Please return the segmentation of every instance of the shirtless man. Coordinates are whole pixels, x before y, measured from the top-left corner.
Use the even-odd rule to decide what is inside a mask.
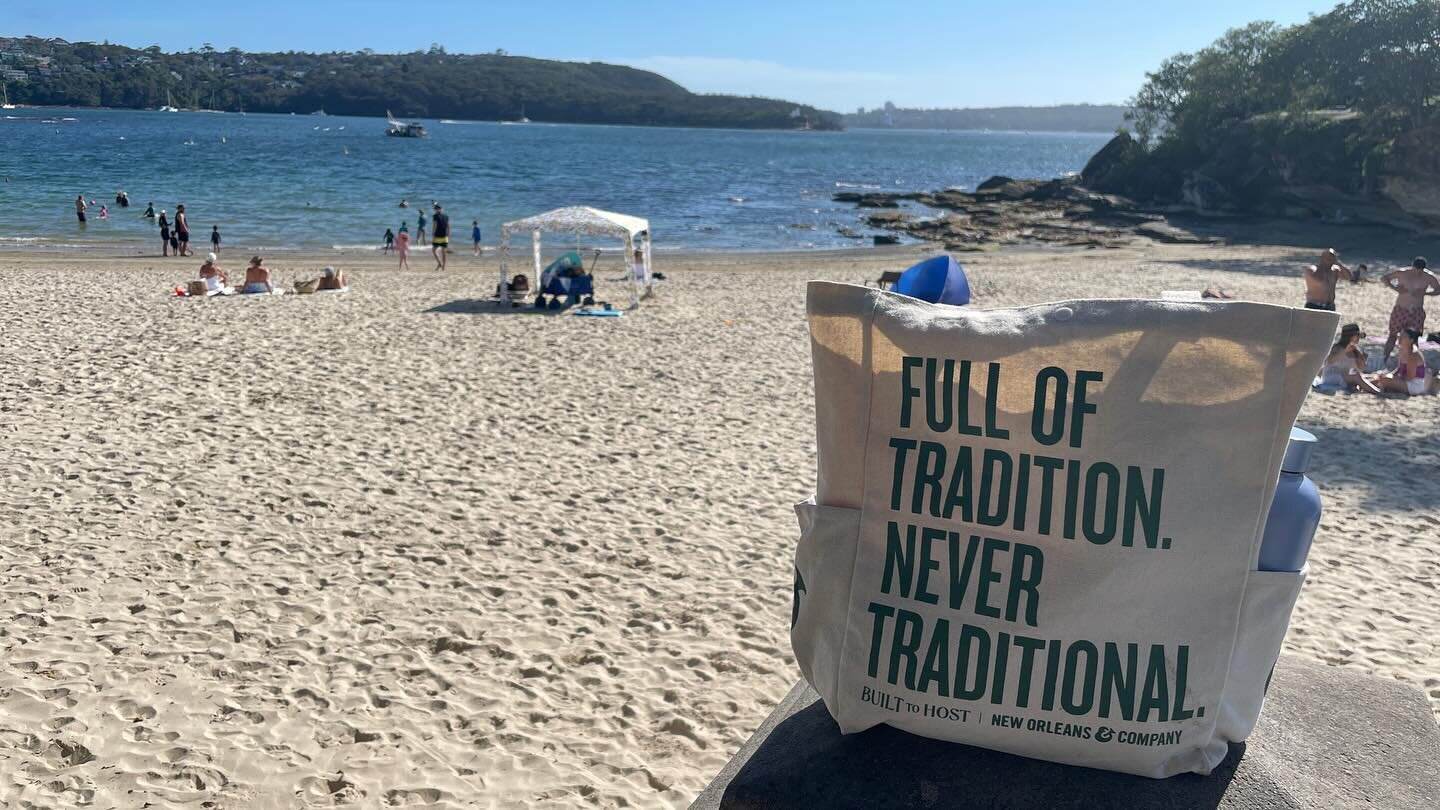
[[[1384,351],[1384,359],[1388,360],[1402,330],[1411,330],[1423,333],[1426,317],[1424,306],[1424,296],[1440,295],[1440,278],[1427,269],[1427,260],[1423,257],[1416,257],[1410,267],[1397,269],[1383,275],[1379,281],[1397,292],[1397,298],[1389,320],[1388,334]]]
[[[1305,308],[1329,311],[1335,311],[1335,292],[1338,279],[1343,277],[1348,280],[1352,278],[1351,271],[1339,261],[1338,255],[1334,248],[1327,248],[1322,254],[1316,265],[1309,266],[1305,271],[1306,295]]]

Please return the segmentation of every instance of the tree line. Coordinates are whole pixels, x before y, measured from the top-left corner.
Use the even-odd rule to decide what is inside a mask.
[[[156,108],[170,99],[175,106],[251,112],[307,113],[322,109],[331,114],[378,116],[391,109],[397,116],[511,121],[524,115],[537,121],[645,125],[788,129],[839,129],[840,115],[783,100],[693,93],[657,74],[617,65],[555,61],[513,56],[500,52],[480,55],[452,54],[437,46],[423,52],[382,54],[369,51],[326,53],[256,53],[206,48],[166,54],[157,47],[137,49],[106,43],[64,43],[28,38],[19,41],[27,55],[48,58],[50,76],[31,72],[26,81],[9,84],[12,103],[93,107]],[[7,61],[5,67],[24,68],[32,62]]]

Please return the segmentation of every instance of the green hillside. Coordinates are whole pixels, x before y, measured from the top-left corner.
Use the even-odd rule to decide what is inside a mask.
[[[157,108],[168,101],[182,108],[303,114],[322,109],[331,114],[378,116],[391,109],[397,116],[490,120],[516,119],[523,113],[533,120],[554,122],[783,129],[841,127],[838,114],[779,100],[693,93],[658,74],[617,65],[546,60],[497,54],[448,54],[441,48],[407,54],[353,53],[255,53],[207,48],[168,54],[155,47],[136,49],[112,44],[72,43],[54,39],[0,37],[0,73],[13,103],[94,107]]]

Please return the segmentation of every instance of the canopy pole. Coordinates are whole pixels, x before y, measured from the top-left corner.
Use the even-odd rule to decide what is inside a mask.
[[[653,292],[652,240],[650,231],[647,229],[642,236],[642,257],[644,277],[644,283],[648,294]]]
[[[638,307],[639,299],[639,282],[634,261],[634,236],[627,232],[625,239],[625,268],[631,281],[632,309]]]
[[[543,285],[541,281],[542,264],[542,233],[539,229],[532,231],[532,242],[533,262],[534,268],[533,273],[534,283],[539,293],[544,293]]]
[[[507,285],[508,275],[509,231],[508,227],[502,226],[501,230],[499,251],[500,271],[499,289],[500,293],[500,302],[502,306],[511,303],[508,284]]]

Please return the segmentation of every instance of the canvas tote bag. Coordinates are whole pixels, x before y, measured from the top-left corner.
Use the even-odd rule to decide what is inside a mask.
[[[866,287],[813,281],[807,293],[816,389],[818,485],[814,498],[797,506],[802,533],[796,554],[792,644],[801,668],[846,734],[884,723],[913,733],[1032,757],[1153,777],[1208,772],[1253,729],[1305,573],[1256,571],[1260,537],[1292,424],[1337,325],[1335,314],[1251,303],[1089,300],[992,311],[945,307]]]

